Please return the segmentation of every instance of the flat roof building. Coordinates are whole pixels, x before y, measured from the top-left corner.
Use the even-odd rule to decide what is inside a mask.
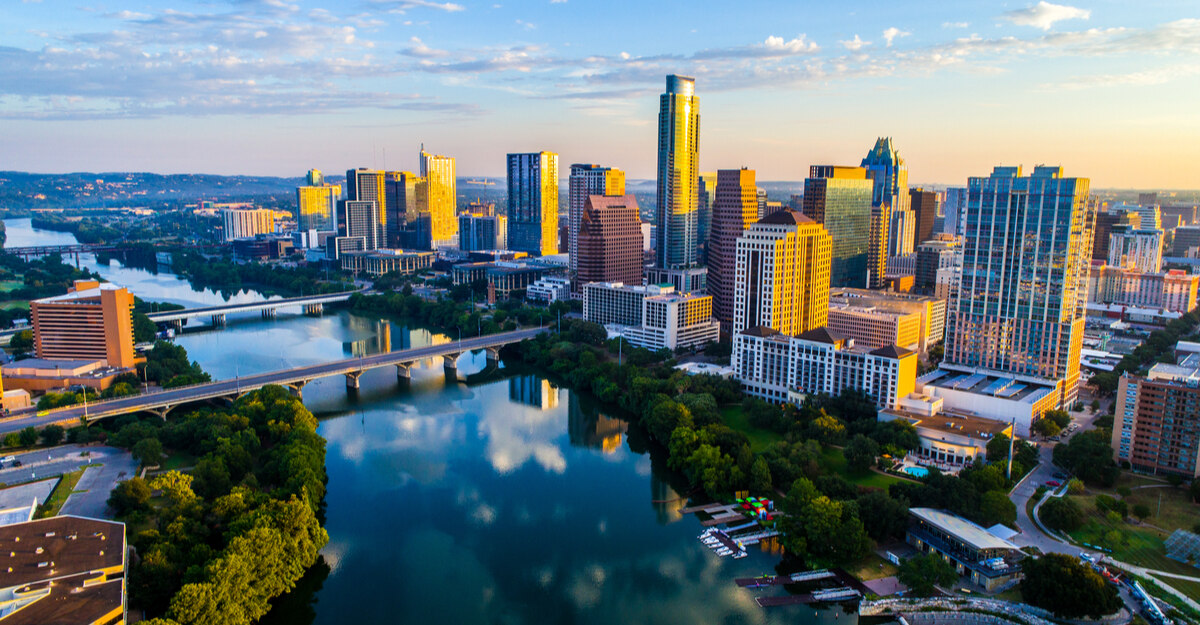
[[[1180,364],[1159,363],[1152,366],[1145,378],[1124,374],[1118,383],[1111,443],[1115,461],[1128,463],[1134,470],[1156,474],[1175,474],[1191,480],[1200,477],[1200,411],[1196,407],[1200,402],[1200,367],[1196,356],[1188,355],[1180,359]]]
[[[719,339],[719,324],[712,316],[712,296],[691,293],[678,293],[671,285],[628,286],[621,283],[590,283],[583,287],[584,319],[603,325],[614,335],[621,335],[632,344],[654,350],[665,348],[670,350],[701,346]]]
[[[923,353],[944,338],[944,324],[947,301],[935,296],[842,287],[830,290],[829,328],[836,334],[853,339],[860,344],[873,347],[893,345]]]
[[[947,512],[930,508],[910,508],[910,522],[906,536],[908,543],[923,553],[938,553],[954,565],[958,574],[967,576],[972,583],[990,592],[998,590],[1018,580],[1021,572],[1021,561],[1025,556],[1018,546],[970,521]]]
[[[102,360],[106,366],[118,368],[133,368],[137,363],[133,347],[132,314],[134,298],[127,289],[111,283],[103,283],[93,280],[78,280],[67,294],[31,301],[30,306],[36,357],[49,360]]]
[[[343,270],[355,273],[362,273],[373,276],[381,276],[388,273],[395,272],[406,274],[413,274],[423,270],[431,268],[436,256],[435,252],[423,251],[412,251],[381,249],[363,251],[347,252],[340,255],[340,265]]]
[[[941,398],[920,393],[914,393],[899,400],[895,407],[880,410],[877,417],[880,422],[903,420],[913,425],[919,438],[920,447],[912,452],[920,464],[933,465],[945,471],[955,471],[974,462],[976,458],[986,458],[987,444],[1001,433],[1012,438],[1012,424],[978,416],[961,410],[945,410]]]

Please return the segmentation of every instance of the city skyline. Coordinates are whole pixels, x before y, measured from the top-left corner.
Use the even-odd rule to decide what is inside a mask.
[[[810,164],[855,162],[867,140],[891,135],[906,153],[912,184],[960,184],[998,164],[1043,163],[1087,171],[1097,188],[1188,188],[1188,164],[1200,156],[1200,128],[1188,104],[1200,90],[1200,19],[1186,15],[1186,7],[1153,4],[1128,7],[1113,3],[978,3],[937,10],[925,6],[797,8],[781,3],[738,13],[714,25],[701,9],[679,16],[657,7],[595,7],[578,1],[508,5],[369,0],[341,16],[324,2],[169,2],[117,12],[94,9],[59,10],[37,2],[11,3],[0,10],[6,44],[0,58],[7,94],[0,98],[0,115],[9,121],[0,168],[27,171],[143,171],[296,176],[312,167],[336,172],[352,166],[416,170],[408,155],[422,140],[459,159],[459,171],[468,176],[501,176],[506,153],[544,149],[561,153],[564,162],[601,162],[626,170],[631,179],[654,179],[654,114],[664,74],[694,75],[706,109],[699,171],[748,166],[763,180],[800,180]]]

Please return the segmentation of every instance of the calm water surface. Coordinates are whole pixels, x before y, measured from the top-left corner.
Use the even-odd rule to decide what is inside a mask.
[[[304,388],[305,403],[320,419],[319,431],[327,440],[328,484],[326,522],[331,541],[322,553],[327,568],[318,567],[268,620],[287,624],[394,623],[611,624],[620,623],[856,623],[858,618],[835,607],[819,611],[800,607],[761,609],[754,602],[755,592],[735,587],[733,578],[772,572],[778,557],[756,552],[741,560],[718,558],[696,540],[701,525],[676,513],[681,503],[659,456],[618,416],[532,372],[489,368],[482,353],[462,356],[457,374],[447,375],[436,361],[414,369],[411,382],[399,382],[392,367],[364,373],[358,392],[347,391],[342,377],[320,379]],[[445,341],[449,338],[393,320],[360,315],[342,310],[317,318],[282,314],[274,321],[230,316],[227,329],[184,333],[177,341],[216,379]],[[85,256],[87,266],[144,298],[198,305],[222,301],[210,291],[198,292],[170,274],[101,265]],[[31,230],[28,220],[7,220],[9,246],[74,242],[70,235]],[[262,298],[252,291],[238,297]]]

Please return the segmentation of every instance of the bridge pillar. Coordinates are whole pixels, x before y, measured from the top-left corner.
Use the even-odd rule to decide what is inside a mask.
[[[226,314],[214,314],[211,318],[211,324],[214,326],[226,326]]]
[[[306,304],[303,308],[304,314],[312,316],[320,316],[323,312],[323,303],[316,303],[314,304]]]
[[[400,363],[396,364],[397,374],[398,380],[411,380],[411,367],[414,363],[409,362],[407,363]]]
[[[489,347],[485,348],[486,356],[488,362],[494,363],[500,360],[499,347]]]
[[[443,357],[443,363],[444,369],[453,371],[457,369],[457,359],[462,354],[458,353],[454,353],[450,354],[445,354]]]
[[[173,326],[177,333],[182,332],[184,324],[184,319],[177,319],[170,322]]]
[[[273,308],[266,308],[261,311],[261,315],[264,320],[269,320],[277,318],[277,309]]]
[[[363,372],[361,371],[356,372],[348,372],[345,374],[346,380],[346,385],[348,389],[360,389],[359,378]]]
[[[302,388],[309,382],[306,380],[301,380],[287,385],[287,387],[296,398],[302,399]]]

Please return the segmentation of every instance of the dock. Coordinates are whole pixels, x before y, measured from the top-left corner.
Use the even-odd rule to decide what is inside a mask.
[[[701,525],[705,527],[711,527],[727,523],[743,520],[747,517],[740,513],[729,513],[716,516],[714,516],[710,519],[701,522]]]
[[[775,607],[779,606],[808,604],[826,602],[834,602],[861,598],[861,592],[849,587],[833,588],[835,589],[820,590],[803,594],[779,596],[764,596],[756,597],[755,601],[761,607]]]
[[[751,578],[739,578],[735,580],[736,584],[740,587],[758,587],[772,585],[782,585],[812,581],[836,577],[836,574],[828,570],[817,570],[797,573],[786,576],[766,576]]]

